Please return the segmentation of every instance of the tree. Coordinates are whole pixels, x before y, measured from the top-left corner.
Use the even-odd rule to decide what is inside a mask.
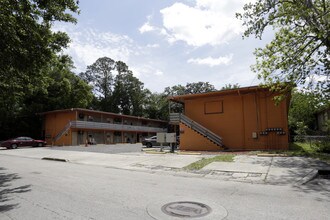
[[[158,119],[163,120],[168,120],[169,109],[167,97],[164,93],[152,93],[148,90],[146,93],[146,100],[144,112],[144,116],[148,118]]]
[[[324,98],[318,94],[311,91],[300,91],[296,89],[292,91],[292,96],[289,111],[289,115],[288,117],[290,130],[294,130],[297,134],[301,134],[303,130],[304,131],[311,130],[315,129],[315,125],[316,121],[315,114],[318,110],[325,106],[328,106],[329,100],[322,99]]]
[[[236,16],[243,21],[243,25],[247,28],[244,33],[244,38],[253,35],[261,39],[263,34],[268,26],[272,26],[276,31],[275,37],[264,49],[259,48],[255,50],[256,59],[256,63],[251,69],[259,74],[257,75],[264,80],[266,85],[270,86],[274,90],[283,90],[283,82],[287,85],[304,85],[309,89],[317,88],[324,93],[329,93],[330,89],[330,81],[329,77],[330,71],[330,6],[330,1],[326,0],[258,0],[254,3],[249,3],[244,6],[244,12]]]
[[[168,96],[174,96],[190,94],[196,94],[214,91],[216,91],[215,87],[211,84],[208,82],[199,82],[195,83],[187,83],[186,86],[178,85],[177,85],[170,87],[166,87],[164,90],[164,94]]]
[[[79,74],[80,77],[91,86],[93,87],[94,94],[95,94],[98,100],[98,109],[105,111],[111,111],[111,102],[112,102],[111,98],[113,90],[114,83],[113,82],[114,75],[113,73],[116,69],[116,65],[115,61],[107,57],[103,57],[96,60],[92,65],[88,66],[86,71]]]
[[[54,21],[77,22],[69,12],[78,12],[78,4],[73,0],[60,1],[58,0],[47,0],[43,1],[31,0],[14,1],[8,0],[0,0],[0,25],[1,29],[0,36],[0,90],[5,91],[11,90],[11,94],[2,94],[5,95],[10,95],[11,101],[18,101],[20,96],[28,89],[30,83],[37,82],[40,77],[40,70],[52,57],[53,53],[60,52],[62,48],[66,47],[69,41],[68,36],[62,32],[52,32],[51,27]]]
[[[227,90],[240,88],[240,86],[237,82],[236,84],[227,84],[220,89],[222,90]]]
[[[299,122],[304,124],[311,128],[313,127],[315,121],[314,114],[319,105],[318,100],[314,93],[295,90],[292,93],[292,95],[289,112],[289,126],[292,127],[296,127]]]
[[[80,73],[80,77],[86,81],[88,83],[93,86],[94,93],[99,97],[101,97],[105,99],[109,98],[112,94],[113,86],[113,72],[116,68],[116,66],[115,61],[110,58],[106,57],[102,57],[102,58],[97,59],[92,65],[88,66],[86,72],[84,72]]]
[[[78,3],[73,0],[67,0],[63,1],[57,0],[46,0],[42,1],[36,0],[24,0],[18,1],[4,0],[0,0],[0,85],[0,126],[2,130],[0,138],[7,137],[13,134],[17,120],[21,121],[22,115],[25,108],[25,102],[28,96],[42,90],[45,92],[46,88],[46,77],[42,71],[52,59],[54,55],[62,50],[68,44],[69,40],[68,36],[62,32],[53,32],[51,28],[55,21],[77,22],[72,13],[78,13]]]
[[[62,56],[60,57],[55,57],[53,61],[45,71],[47,71],[48,79],[47,93],[45,95],[43,104],[44,104],[43,111],[48,111],[57,109],[76,108],[86,108],[92,100],[93,96],[91,87],[85,82],[72,72],[73,64],[70,58],[66,56]],[[38,100],[36,96],[33,100]]]
[[[146,94],[146,90],[144,90],[144,86],[142,82],[138,78],[134,77],[132,71],[130,71],[125,63],[121,61],[117,61],[116,66],[117,74],[114,81],[114,90],[112,100],[113,111],[118,113],[130,115],[141,116],[144,114],[144,110],[143,106],[145,101]]]
[[[215,91],[215,87],[208,82],[198,82],[196,83],[187,83],[186,85],[185,94],[194,94],[210,92]]]
[[[166,87],[164,90],[164,95],[167,97],[171,96],[175,96],[191,94],[196,94],[208,92],[216,91],[214,86],[212,85],[208,82],[198,82],[196,83],[187,83],[186,86],[178,85],[177,85],[170,87]],[[170,106],[171,111],[176,112],[178,113],[183,112],[183,107],[181,104],[175,103],[171,103]]]
[[[58,56],[54,55],[47,65],[40,70],[43,76],[35,87],[27,90],[21,98],[19,109],[19,111],[16,111],[14,117],[8,118],[7,121],[3,120],[5,126],[3,126],[1,134],[5,137],[20,135],[26,135],[36,137],[40,136],[41,122],[40,117],[35,113],[37,113],[59,109],[76,108],[86,108],[92,100],[93,95],[90,87],[82,80],[71,71],[73,67],[71,59],[66,56]]]

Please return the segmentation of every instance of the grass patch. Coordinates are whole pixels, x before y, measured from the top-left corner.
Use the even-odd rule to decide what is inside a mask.
[[[202,159],[191,164],[183,168],[186,170],[199,170],[206,166],[207,165],[213,162],[233,162],[234,154],[226,154],[224,155],[220,155],[210,158],[202,158]]]
[[[310,143],[293,142],[295,143],[291,143],[289,147],[289,150],[284,150],[264,151],[259,151],[251,152],[251,154],[267,153],[280,154],[285,154],[288,156],[308,157],[314,158],[326,162],[330,164],[330,154],[322,153],[317,152],[312,146]]]

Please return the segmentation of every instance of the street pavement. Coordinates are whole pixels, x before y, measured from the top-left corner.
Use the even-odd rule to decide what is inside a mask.
[[[318,176],[318,170],[330,170],[330,165],[311,158],[295,157],[260,156],[243,154],[235,156],[234,162],[214,162],[197,171],[187,171],[184,167],[203,158],[212,157],[216,155],[204,154],[198,154],[190,152],[185,152],[180,154],[176,154],[156,152],[141,151],[141,145],[129,145],[136,150],[131,152],[126,150],[121,153],[108,153],[112,151],[103,152],[99,149],[105,146],[94,146],[97,152],[89,152],[92,148],[81,146],[75,146],[73,152],[67,149],[71,147],[62,148],[64,149],[48,147],[42,148],[26,148],[11,150],[0,149],[0,155],[40,159],[54,160],[73,163],[100,166],[121,169],[148,172],[161,172],[181,176],[192,176],[197,177],[250,183],[255,184],[294,185],[301,185],[306,183]],[[330,181],[327,179],[320,181],[329,185],[325,188],[330,191]],[[121,147],[127,148],[126,144]],[[120,144],[115,147],[120,148]]]

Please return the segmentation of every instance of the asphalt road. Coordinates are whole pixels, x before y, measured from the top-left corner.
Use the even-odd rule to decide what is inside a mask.
[[[166,203],[181,201],[191,201],[201,203],[210,207],[210,213],[203,217],[194,219],[328,219],[329,215],[330,196],[328,191],[317,190],[301,187],[265,185],[243,183],[192,177],[182,177],[171,174],[142,172],[108,168],[104,167],[40,160],[20,157],[0,155],[0,219],[43,219],[123,219],[127,220],[134,219],[180,219],[163,213],[162,208]],[[183,211],[197,212],[193,207],[188,208],[180,205]]]

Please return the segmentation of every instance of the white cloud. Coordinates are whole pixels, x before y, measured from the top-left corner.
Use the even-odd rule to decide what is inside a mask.
[[[155,27],[151,26],[149,22],[145,22],[147,23],[143,23],[145,24],[139,28],[140,33],[143,34],[143,33],[152,31],[156,29]]]
[[[151,25],[150,22],[151,21],[153,16],[152,15],[148,15],[150,16],[147,16],[147,22],[146,22],[139,28],[139,32],[142,34],[148,32],[154,31],[158,29],[158,28]]]
[[[131,70],[132,69],[136,76],[151,77],[158,76],[162,76],[164,74],[163,71],[160,70],[156,68],[151,64],[141,64],[137,66],[132,66]]]
[[[65,31],[71,38],[71,42],[68,47],[64,52],[68,53],[72,57],[74,61],[77,73],[78,72],[86,71],[85,70],[87,66],[93,64],[98,58],[106,56],[111,58],[116,61],[120,60],[127,63],[131,56],[138,55],[140,50],[138,50],[132,39],[127,36],[123,35],[119,35],[108,32],[102,32],[97,30],[91,29],[84,29],[77,27],[72,28],[72,26],[62,26],[56,27],[56,31],[57,30]]]
[[[189,59],[187,62],[190,63],[192,63],[200,65],[207,65],[211,67],[215,66],[224,65],[229,65],[231,63],[233,56],[233,54],[231,54],[226,56],[215,58],[210,57],[204,58]]]
[[[182,3],[176,3],[169,7],[165,8],[160,11],[163,17],[163,34],[169,42],[182,41],[186,42],[189,45],[198,47],[206,45],[210,45],[214,46],[229,42],[233,38],[242,33],[243,29],[240,21],[235,16],[235,12],[240,11],[244,4],[248,0],[220,0],[196,0],[196,4],[192,7]],[[159,30],[159,28],[157,29],[153,26],[153,30]],[[167,33],[164,33],[165,29]]]
[[[161,46],[158,44],[148,44],[147,47],[150,48],[158,48]]]

